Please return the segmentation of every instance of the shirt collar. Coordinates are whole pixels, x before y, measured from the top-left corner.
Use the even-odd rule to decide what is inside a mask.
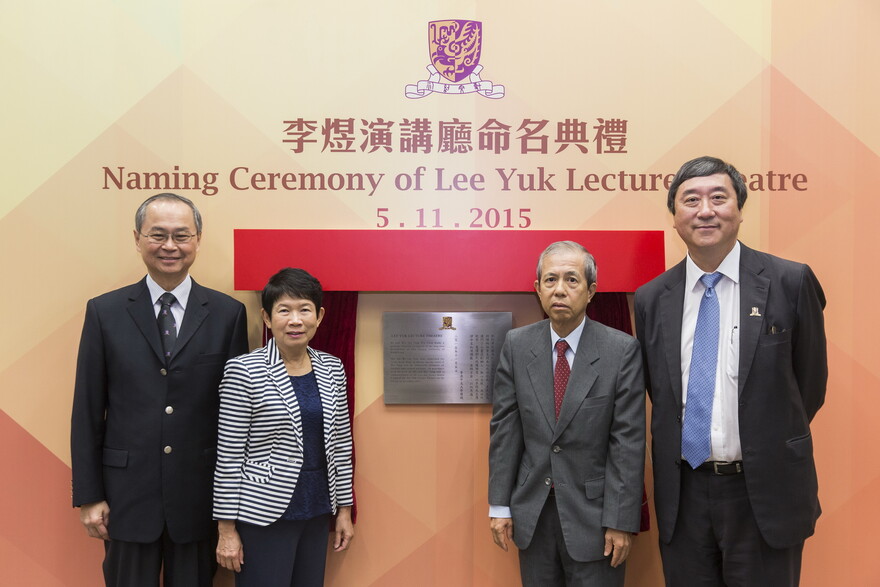
[[[192,279],[188,274],[183,281],[171,292],[175,297],[177,301],[185,312],[192,285]],[[160,287],[148,273],[146,277],[146,282],[151,298],[153,305],[157,304],[159,298],[165,291],[161,286]]]
[[[724,259],[716,270],[735,283],[739,284],[741,247],[738,240],[732,249]],[[688,253],[686,260],[686,291],[693,292],[698,282],[705,272],[697,266]]]
[[[578,326],[568,335],[564,338],[574,354],[576,354],[578,345],[585,326],[585,315]],[[562,338],[556,333],[551,324],[551,349],[555,349],[555,346],[558,340]]]

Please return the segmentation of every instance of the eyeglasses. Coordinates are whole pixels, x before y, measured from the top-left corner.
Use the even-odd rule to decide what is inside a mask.
[[[173,233],[155,232],[148,234],[138,233],[142,236],[148,239],[151,243],[160,244],[164,244],[170,237],[175,244],[185,244],[190,242],[197,234],[179,233]]]

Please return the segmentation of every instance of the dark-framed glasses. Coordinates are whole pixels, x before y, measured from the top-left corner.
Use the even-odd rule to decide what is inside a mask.
[[[164,244],[170,237],[175,244],[185,244],[190,242],[193,238],[197,236],[196,234],[182,233],[175,233],[153,232],[149,234],[139,233],[142,236],[148,239],[151,243],[158,244]]]

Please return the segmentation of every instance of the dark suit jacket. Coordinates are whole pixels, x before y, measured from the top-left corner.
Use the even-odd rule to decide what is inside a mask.
[[[511,507],[516,546],[524,550],[531,542],[539,515],[553,483],[567,550],[575,560],[588,561],[603,559],[604,527],[638,533],[643,483],[645,440],[645,412],[643,375],[638,342],[632,337],[586,318],[557,423],[555,419],[551,338],[549,320],[509,331],[504,343],[494,385],[489,462],[489,504]]]
[[[817,493],[817,482],[809,423],[824,402],[827,377],[826,345],[823,315],[825,296],[811,268],[742,246],[740,264],[739,432],[743,456],[744,474],[752,510],[763,538],[773,548],[785,548],[800,543],[812,534],[820,511]],[[652,442],[656,509],[661,540],[668,543],[672,539],[679,505],[681,453],[682,396],[680,344],[686,268],[684,260],[635,292],[636,328],[644,356],[648,392],[652,401]]]
[[[163,358],[157,322],[145,280],[88,301],[78,358],[72,416],[71,443],[74,506],[106,500],[111,508],[108,529],[112,539],[134,542],[150,542],[158,539],[166,523],[171,539],[179,544],[208,538],[213,527],[211,505],[213,471],[216,455],[219,385],[226,360],[248,351],[245,307],[227,295],[193,284],[175,348],[167,366]]]

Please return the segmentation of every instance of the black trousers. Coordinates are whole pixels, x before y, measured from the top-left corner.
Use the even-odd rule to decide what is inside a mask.
[[[610,557],[594,561],[584,562],[575,560],[569,555],[565,544],[555,497],[551,495],[545,503],[538,520],[532,541],[527,548],[519,552],[519,558],[522,583],[524,587],[623,587],[625,578],[625,563],[615,568],[610,566]]]
[[[260,526],[239,522],[235,523],[243,545],[244,561],[241,572],[236,574],[236,587],[323,587],[330,522],[330,513],[303,521],[279,520],[267,526]]]
[[[773,549],[765,542],[757,526],[749,500],[743,474],[720,476],[707,471],[693,471],[687,463],[682,463],[680,504],[675,529],[670,544],[659,544],[667,587],[774,587],[797,586],[799,582],[803,543],[787,549]]]
[[[105,558],[103,564],[105,583],[107,587],[158,587],[161,573],[164,587],[211,587],[216,569],[216,537],[207,540],[182,544],[172,542],[165,528],[159,540],[151,543],[137,543],[114,540],[105,541]]]

